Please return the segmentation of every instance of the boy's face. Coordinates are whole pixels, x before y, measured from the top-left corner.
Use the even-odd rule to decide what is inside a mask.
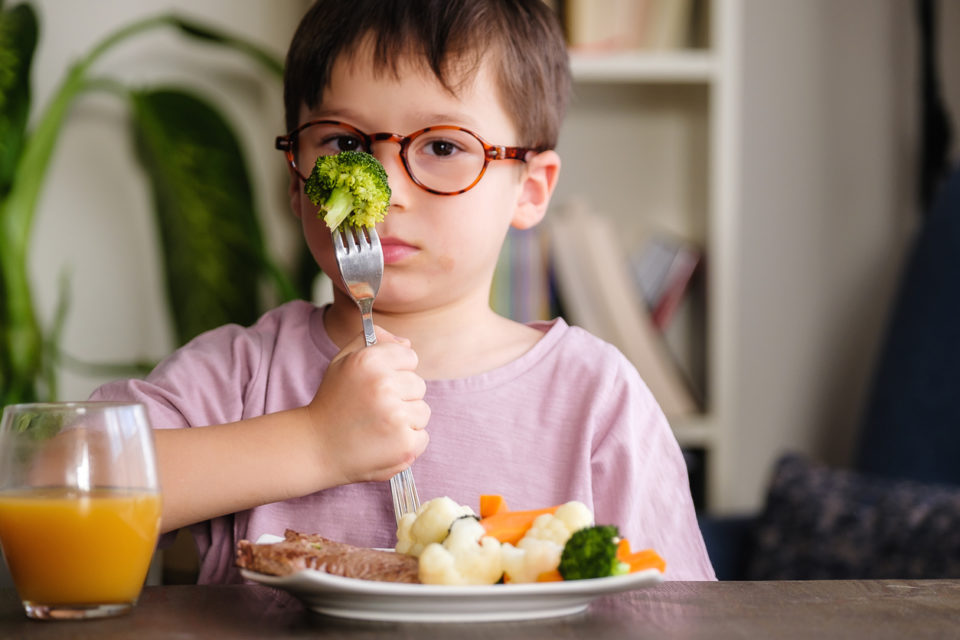
[[[511,225],[523,228],[533,226],[543,217],[559,171],[559,159],[553,151],[530,155],[527,163],[511,160],[490,162],[480,182],[466,193],[450,196],[432,194],[418,187],[405,171],[396,141],[374,142],[371,150],[387,171],[392,192],[390,212],[377,228],[384,249],[385,275],[375,306],[380,313],[424,311],[440,306],[488,304],[490,282],[506,232]],[[330,84],[316,110],[301,110],[300,123],[322,118],[345,122],[367,133],[391,132],[405,136],[426,127],[444,124],[465,127],[493,145],[517,146],[515,127],[501,105],[494,79],[486,67],[463,83],[456,96],[449,94],[430,71],[402,60],[397,74],[374,74],[370,56],[362,51],[357,55],[339,58],[332,71]],[[337,273],[329,231],[316,214],[316,208],[303,193],[302,181],[294,176],[290,188],[291,206],[301,220],[306,240],[319,266],[327,273]]]

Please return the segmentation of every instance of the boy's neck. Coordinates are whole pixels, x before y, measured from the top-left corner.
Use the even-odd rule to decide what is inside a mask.
[[[462,303],[437,307],[422,311],[407,313],[374,312],[374,322],[393,334],[410,340],[420,360],[418,373],[426,379],[445,379],[466,377],[496,368],[514,360],[532,347],[543,334],[538,330],[502,317],[491,310],[487,304],[466,304]],[[348,300],[334,302],[324,315],[324,324],[329,336],[338,347],[342,347],[360,334],[360,315],[355,304]],[[469,336],[465,332],[465,327],[469,327]]]

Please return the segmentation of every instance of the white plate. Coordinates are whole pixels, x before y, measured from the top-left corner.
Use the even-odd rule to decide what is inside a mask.
[[[314,611],[337,617],[382,621],[433,622],[501,621],[535,619],[569,615],[583,612],[596,597],[655,585],[662,581],[662,574],[655,569],[609,578],[540,583],[474,586],[450,586],[392,583],[362,580],[337,576],[314,570],[306,570],[284,577],[272,576],[243,569],[241,574],[249,580],[288,591],[299,598]]]

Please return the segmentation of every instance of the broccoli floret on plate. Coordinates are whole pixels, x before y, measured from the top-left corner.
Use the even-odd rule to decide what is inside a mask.
[[[618,528],[612,525],[597,525],[578,530],[567,540],[562,553],[558,569],[564,580],[599,578],[629,573],[629,566],[618,559],[617,549],[620,538]]]

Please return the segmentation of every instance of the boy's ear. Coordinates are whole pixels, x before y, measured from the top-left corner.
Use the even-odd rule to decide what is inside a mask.
[[[552,194],[556,186],[561,164],[559,155],[554,150],[548,150],[536,154],[527,161],[522,181],[520,195],[511,224],[516,229],[527,229],[533,227],[541,221],[546,213]]]

